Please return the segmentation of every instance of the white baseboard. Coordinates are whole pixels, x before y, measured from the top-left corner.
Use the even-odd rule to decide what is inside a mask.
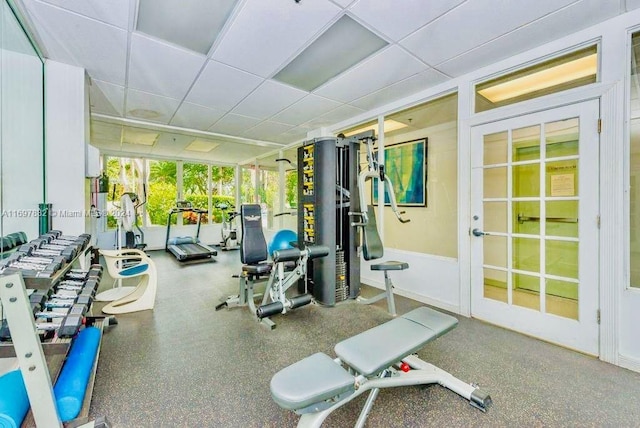
[[[458,305],[453,305],[438,299],[430,298],[429,297],[401,289],[397,287],[394,287],[394,294],[424,303],[456,314],[460,314],[460,309]],[[384,290],[385,286],[384,282],[369,278],[361,277],[361,282],[378,289]]]
[[[640,372],[640,359],[630,357],[621,355],[619,355],[618,362],[619,362],[619,366],[626,368],[633,371]]]

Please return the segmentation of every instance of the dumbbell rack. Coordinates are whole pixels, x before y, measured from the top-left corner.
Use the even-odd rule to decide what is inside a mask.
[[[63,425],[59,418],[54,396],[52,378],[54,382],[63,366],[66,355],[70,348],[72,340],[57,338],[49,342],[41,343],[38,336],[27,293],[26,288],[47,289],[53,287],[71,268],[76,261],[84,255],[84,250],[50,278],[29,278],[25,280],[20,273],[0,276],[0,300],[11,332],[12,344],[0,344],[0,357],[17,357],[24,381],[31,408],[22,425],[24,427],[62,427]],[[66,425],[69,426],[90,428],[105,424],[102,420],[88,421],[88,415],[100,350],[99,346],[86,391],[82,409],[78,417]],[[102,335],[103,320],[95,320],[93,326],[100,329]],[[49,361],[44,357],[49,355]]]

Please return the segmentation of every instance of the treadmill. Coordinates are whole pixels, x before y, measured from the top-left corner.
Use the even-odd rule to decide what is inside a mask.
[[[193,208],[191,202],[185,201],[178,201],[176,207],[172,208],[168,215],[166,238],[165,251],[172,253],[178,261],[183,262],[198,260],[210,259],[217,255],[217,251],[211,247],[199,242],[199,235],[201,223],[201,218],[202,214],[206,214],[207,210],[197,208]],[[171,223],[173,215],[186,212],[192,212],[196,214],[198,218],[197,225],[197,229],[195,237],[180,237],[170,238]]]

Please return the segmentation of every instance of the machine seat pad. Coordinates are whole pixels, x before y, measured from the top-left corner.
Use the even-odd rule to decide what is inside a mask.
[[[371,265],[371,270],[378,271],[400,270],[404,270],[409,268],[409,264],[405,262],[395,261],[387,261]]]
[[[272,266],[271,264],[261,263],[256,264],[249,264],[241,266],[244,273],[255,275],[262,275],[270,273]]]
[[[385,323],[338,343],[335,347],[335,352],[340,359],[359,373],[366,376],[374,375],[400,361],[405,357],[419,350],[429,342],[451,330],[457,325],[458,319],[426,307],[422,307],[413,310],[402,316]]]
[[[271,381],[270,388],[273,399],[281,407],[288,410],[298,410],[350,391],[354,390],[354,377],[324,353],[316,353],[285,368],[274,375]]]

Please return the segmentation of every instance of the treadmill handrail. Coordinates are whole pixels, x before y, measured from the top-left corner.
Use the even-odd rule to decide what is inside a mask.
[[[175,207],[170,210],[168,217],[167,224],[167,229],[165,243],[165,251],[169,252],[169,243],[171,224],[172,215],[181,212],[193,212],[199,214],[198,217],[197,228],[195,237],[195,241],[198,242],[201,224],[201,220],[202,214],[209,212],[203,209],[197,208],[187,208]]]

